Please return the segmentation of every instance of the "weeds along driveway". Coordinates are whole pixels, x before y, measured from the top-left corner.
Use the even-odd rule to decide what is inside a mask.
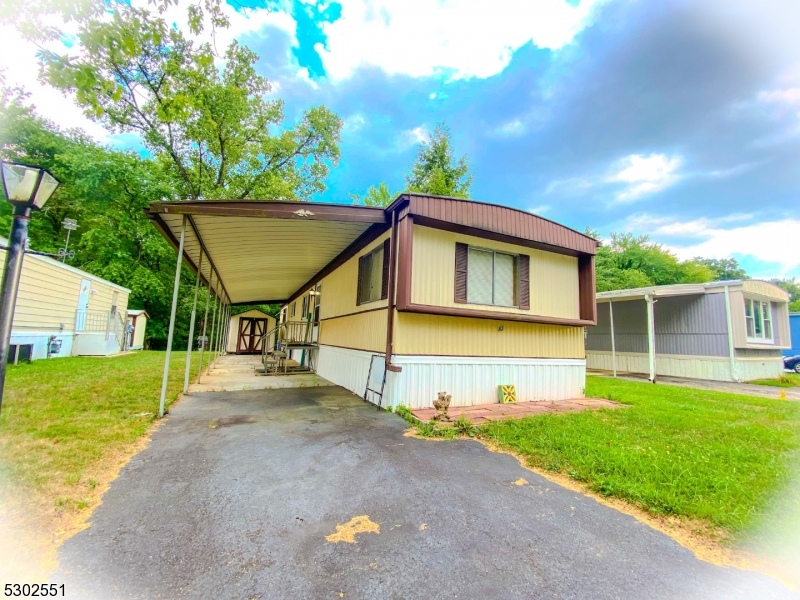
[[[702,563],[673,540],[634,519],[524,470],[512,456],[490,452],[474,441],[437,442],[404,437],[404,421],[395,415],[381,412],[339,387],[206,393],[183,398],[155,433],[148,448],[133,458],[113,484],[91,519],[91,526],[64,543],[60,551],[60,570],[51,581],[66,583],[67,597],[108,598],[796,598],[782,584],[763,575]]]

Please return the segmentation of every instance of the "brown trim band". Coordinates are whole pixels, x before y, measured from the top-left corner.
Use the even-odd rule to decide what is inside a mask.
[[[400,311],[404,310],[411,302],[411,288],[413,249],[413,229],[414,219],[410,214],[399,220],[398,225],[398,241],[399,245],[398,254],[398,265],[396,299],[396,309]]]
[[[332,317],[328,317],[324,319],[320,319],[319,323],[320,322],[330,321],[333,320],[350,316],[358,315],[372,312],[384,310],[388,310],[388,306],[378,307],[361,311],[357,311],[345,314]]]
[[[385,353],[379,350],[374,350],[362,348],[357,348],[342,346],[335,345],[318,342],[319,347],[323,346],[327,346],[327,347],[344,349],[363,352],[366,352],[383,355]]]
[[[576,257],[584,253],[579,251],[563,247],[498,233],[478,228],[470,227],[419,215],[415,215],[414,220],[415,224],[428,227],[495,241],[530,248]]]
[[[284,302],[287,304],[295,300],[319,281],[337,269],[350,259],[357,255],[358,252],[374,241],[389,229],[390,226],[385,224],[375,224],[371,226],[352,243],[295,292]]]
[[[178,202],[154,202],[149,205],[148,214],[166,213],[171,214],[205,215],[311,220],[388,224],[387,212],[381,208],[336,204],[283,201],[210,201],[190,202],[180,201]]]
[[[534,315],[523,315],[511,313],[503,313],[481,310],[444,307],[416,304],[409,304],[403,308],[398,307],[398,311],[421,314],[427,314],[443,316],[466,317],[504,321],[511,321],[581,327],[586,326],[594,326],[597,322],[583,319],[572,319]]]

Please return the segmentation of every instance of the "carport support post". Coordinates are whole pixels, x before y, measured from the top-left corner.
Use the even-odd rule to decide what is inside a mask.
[[[609,298],[609,306],[610,328],[611,344],[613,377],[617,378],[616,350],[615,347],[614,319],[613,314],[613,300]]]
[[[212,356],[214,348],[214,344],[216,340],[214,336],[216,329],[216,325],[217,309],[218,299],[215,292],[215,295],[213,299],[214,304],[214,308],[212,320],[212,326],[209,333],[210,337],[209,350],[208,354],[209,356],[209,361],[208,366],[206,370],[207,375],[210,371],[210,367],[213,360]],[[219,281],[219,277],[217,277],[218,283]]]
[[[182,220],[179,245],[177,256],[173,293],[167,343],[165,361],[162,382],[158,416],[163,418],[165,407],[165,403],[169,371],[173,339],[180,279],[183,256],[185,236],[187,218],[185,215]]]
[[[649,379],[652,383],[656,383],[656,372],[655,357],[654,338],[655,334],[654,329],[654,300],[651,294],[645,295],[647,311],[648,348],[649,368]]]
[[[732,324],[732,320],[729,289],[729,285],[725,285],[724,288],[726,313],[727,329],[727,337],[731,375],[732,381],[740,381],[737,370],[736,365],[734,344]]]
[[[195,287],[188,339],[186,362],[184,380],[183,393],[187,393],[189,384],[191,365],[191,356],[193,344],[194,326],[195,328],[197,302],[200,282],[200,275],[202,267],[202,259],[203,253],[201,248],[200,256],[198,263],[197,278]]]
[[[213,277],[213,270],[211,270],[208,282],[206,303],[205,304],[205,311],[203,323],[203,329],[202,334],[203,342],[200,346],[199,367],[197,379],[197,383],[200,383],[203,367],[203,362],[204,358],[203,355],[207,344],[205,338],[207,330],[207,324],[210,300],[211,296],[211,281]]]

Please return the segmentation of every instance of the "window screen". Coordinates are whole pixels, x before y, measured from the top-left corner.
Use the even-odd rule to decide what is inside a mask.
[[[470,247],[468,256],[467,279],[467,303],[507,306],[516,306],[516,257],[512,255]]]
[[[469,303],[482,304],[492,304],[493,292],[492,288],[493,284],[493,252],[469,248],[468,269],[467,300]]]

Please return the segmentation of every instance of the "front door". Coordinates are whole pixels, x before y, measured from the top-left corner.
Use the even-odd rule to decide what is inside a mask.
[[[77,332],[81,332],[85,329],[90,295],[91,293],[91,281],[87,279],[82,279],[81,284],[77,308],[75,330]]]
[[[262,352],[263,337],[267,332],[267,318],[258,318],[240,317],[239,322],[239,329],[237,343],[237,354],[256,354]]]

